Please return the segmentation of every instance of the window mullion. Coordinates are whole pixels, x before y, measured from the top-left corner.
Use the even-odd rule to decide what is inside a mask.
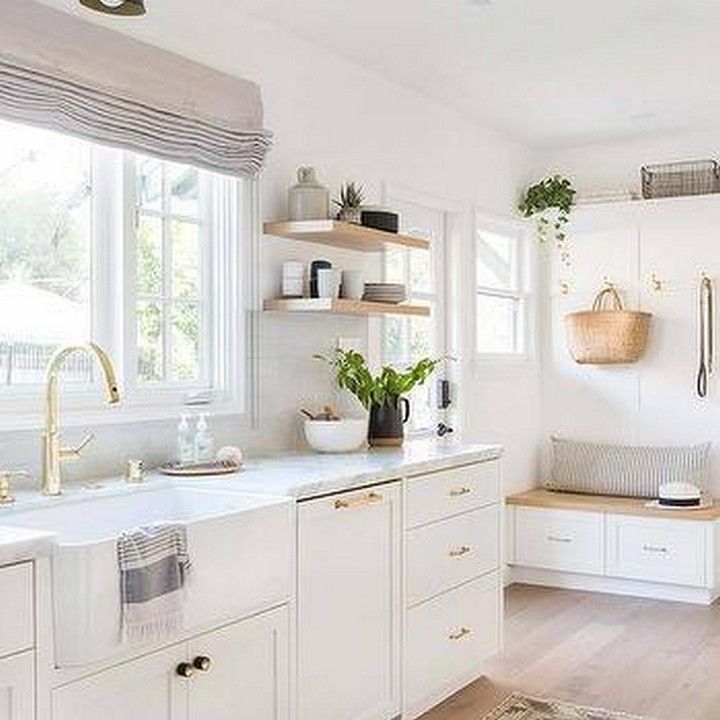
[[[121,152],[105,148],[95,147],[93,153],[93,232],[92,255],[92,339],[107,348],[116,361],[118,367],[122,367],[124,346],[122,310],[118,307],[117,298],[123,296],[124,269],[123,258],[124,199],[123,176],[123,156]]]
[[[170,229],[171,221],[169,217],[170,205],[170,193],[166,167],[163,165],[162,222],[162,260],[163,264],[162,269],[163,278],[162,283],[163,300],[162,304],[163,330],[163,382],[170,382],[169,372],[171,351],[171,322],[172,300],[172,239]]]
[[[122,317],[121,334],[123,338],[123,354],[124,382],[128,385],[135,387],[137,378],[137,340],[138,336],[137,327],[137,235],[140,219],[139,200],[136,196],[135,171],[135,159],[130,153],[124,153],[122,159],[122,196],[124,226],[123,237],[123,252],[119,267],[123,267],[121,306],[118,310]]]

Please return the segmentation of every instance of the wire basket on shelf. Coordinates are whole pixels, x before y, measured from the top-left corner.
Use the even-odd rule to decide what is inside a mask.
[[[660,164],[646,165],[641,168],[643,197],[647,199],[720,193],[720,167],[715,160],[702,160]]]

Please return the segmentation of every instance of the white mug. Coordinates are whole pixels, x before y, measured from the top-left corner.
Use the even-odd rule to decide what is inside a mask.
[[[340,274],[338,270],[332,269],[319,269],[317,272],[317,281],[318,297],[323,298],[330,298],[335,299],[339,297],[340,279]]]
[[[357,300],[361,300],[364,294],[365,282],[364,274],[360,271],[356,270],[346,270],[342,272],[342,294],[343,298]]]

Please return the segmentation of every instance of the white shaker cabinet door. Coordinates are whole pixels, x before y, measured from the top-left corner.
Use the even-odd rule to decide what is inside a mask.
[[[399,675],[400,571],[400,529],[399,482],[327,497],[303,503],[299,506],[298,629],[298,688],[300,720],[386,720],[400,713]]]
[[[53,720],[187,720],[187,692],[192,680],[178,676],[177,669],[179,664],[186,661],[186,645],[182,644],[121,665],[88,678],[57,689],[53,693]]]
[[[189,661],[195,670],[189,697],[189,720],[289,720],[289,670],[288,611],[286,606],[278,609],[204,635],[190,642]]]
[[[30,651],[25,653],[0,660],[0,720],[31,720],[35,717],[34,702],[34,653]]]

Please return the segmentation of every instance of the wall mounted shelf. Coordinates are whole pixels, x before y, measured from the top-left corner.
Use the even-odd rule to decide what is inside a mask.
[[[302,298],[298,299],[274,299],[264,300],[264,311],[295,313],[320,313],[359,316],[398,315],[426,317],[430,315],[430,308],[422,305],[401,304],[397,305],[385,303],[370,302],[357,300],[322,298]]]
[[[263,233],[279,237],[364,252],[377,252],[389,246],[398,246],[426,250],[430,247],[429,241],[425,239],[382,231],[354,224],[332,220],[315,220],[307,221],[265,222]]]

